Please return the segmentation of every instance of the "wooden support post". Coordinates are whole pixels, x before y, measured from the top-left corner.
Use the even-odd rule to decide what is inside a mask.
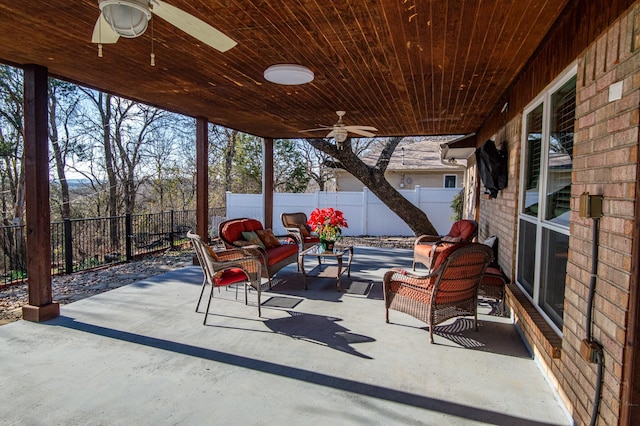
[[[199,116],[196,120],[196,229],[196,233],[205,241],[209,240],[208,230],[209,224],[208,209],[209,211],[208,200],[208,119]]]
[[[24,69],[24,156],[25,178],[26,234],[26,266],[28,277],[28,305],[23,306],[23,319],[38,322],[44,321],[60,316],[59,304],[54,302],[52,298],[51,267],[51,243],[49,191],[48,136],[48,68],[36,65],[27,65]]]
[[[274,180],[273,178],[274,174],[274,160],[273,156],[274,150],[273,144],[274,144],[273,138],[263,138],[263,158],[264,162],[263,173],[263,188],[264,222],[264,227],[273,229],[273,202]]]

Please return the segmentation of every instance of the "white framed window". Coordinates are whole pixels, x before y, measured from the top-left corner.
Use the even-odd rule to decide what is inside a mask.
[[[457,175],[446,175],[444,176],[444,180],[443,187],[446,188],[456,188],[457,186]]]
[[[518,237],[516,279],[519,285],[553,328],[560,333],[563,325],[564,299],[569,236],[569,221],[576,96],[576,78],[577,66],[574,65],[557,79],[524,110],[523,121],[520,196],[520,208],[518,224]]]

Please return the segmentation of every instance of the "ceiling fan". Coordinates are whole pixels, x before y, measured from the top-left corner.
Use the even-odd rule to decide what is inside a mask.
[[[343,116],[347,113],[344,111],[335,111],[339,118],[337,122],[332,126],[328,126],[312,129],[302,130],[300,133],[324,130],[331,130],[325,137],[335,139],[338,149],[343,149],[343,143],[348,136],[348,133],[352,133],[360,136],[369,137],[374,137],[377,129],[371,126],[347,125],[343,124]]]
[[[116,43],[120,36],[128,38],[136,38],[144,33],[153,14],[159,17],[204,43],[220,51],[225,52],[235,46],[236,42],[218,30],[201,20],[178,8],[160,0],[99,0],[100,15],[94,27],[92,38],[92,42],[99,45],[99,56],[102,56],[101,45]]]

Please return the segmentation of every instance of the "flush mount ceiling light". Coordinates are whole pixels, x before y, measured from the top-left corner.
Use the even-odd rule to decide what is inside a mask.
[[[104,0],[98,3],[104,18],[114,31],[120,36],[128,38],[134,38],[143,34],[147,28],[148,22],[151,18],[151,13],[148,5],[148,1],[142,0]]]
[[[279,64],[268,67],[264,72],[264,78],[271,82],[284,85],[298,85],[311,82],[314,78],[314,73],[309,69],[303,66],[294,64]]]

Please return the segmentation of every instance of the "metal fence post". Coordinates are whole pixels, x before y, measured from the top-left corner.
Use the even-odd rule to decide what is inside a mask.
[[[64,247],[65,261],[65,273],[69,274],[73,273],[73,254],[72,231],[71,220],[66,217],[63,222]]]
[[[174,223],[174,209],[170,210],[170,231],[169,235],[170,241],[170,246],[172,250],[174,247],[174,230],[175,232]]]
[[[129,261],[133,259],[132,252],[132,217],[131,213],[125,213],[125,236],[126,256],[126,260]]]

